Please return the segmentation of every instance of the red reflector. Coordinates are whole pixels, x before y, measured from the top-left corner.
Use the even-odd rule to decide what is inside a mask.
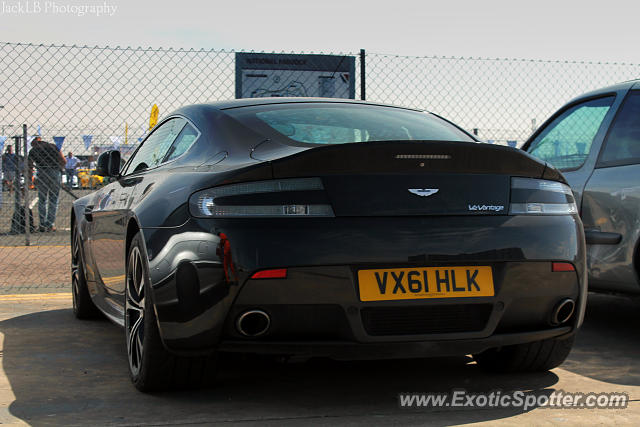
[[[283,278],[287,278],[287,269],[273,269],[271,270],[265,270],[254,273],[251,277],[253,279],[262,279]]]
[[[575,267],[571,263],[559,262],[553,262],[552,265],[552,272],[560,272],[575,271]]]

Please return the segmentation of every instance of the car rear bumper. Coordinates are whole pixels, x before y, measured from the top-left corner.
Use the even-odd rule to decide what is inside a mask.
[[[420,343],[416,348],[436,350],[443,341],[452,350],[467,348],[466,354],[484,346],[500,345],[502,337],[518,337],[519,342],[538,340],[536,333],[558,335],[574,331],[581,325],[586,300],[585,247],[580,220],[575,216],[526,217],[522,216],[466,217],[345,218],[282,220],[192,220],[179,228],[143,229],[149,255],[153,293],[161,334],[168,349],[178,352],[195,352],[234,347],[261,349],[265,352],[278,352],[276,348],[305,348],[344,345],[351,347],[408,343]],[[490,266],[493,272],[495,296],[460,298],[437,298],[391,301],[361,302],[358,293],[357,272],[359,268],[459,266]],[[238,316],[250,309],[260,309],[270,314],[272,322],[270,331],[259,338],[248,338],[241,335],[235,326]],[[576,301],[575,313],[563,329],[550,325],[549,316],[554,307],[563,297]],[[249,277],[256,271],[270,268],[288,268],[287,279],[254,280]],[[571,262],[576,272],[551,272],[551,261]],[[432,327],[438,317],[450,319],[454,326]],[[398,327],[387,329],[372,326],[389,324],[400,315]],[[426,322],[425,328],[415,327],[416,321]],[[403,328],[402,321],[410,325],[408,334]],[[402,318],[402,312],[408,310],[409,318]],[[468,323],[456,324],[460,317]]]
[[[470,354],[477,354],[489,349],[503,346],[519,344],[572,335],[576,331],[571,327],[567,326],[552,329],[508,334],[496,334],[486,338],[454,340],[438,340],[406,342],[371,343],[333,342],[329,341],[269,342],[257,342],[233,340],[223,340],[218,349],[219,351],[230,352],[321,357],[350,360],[385,359],[399,358],[456,356]]]
[[[385,301],[360,301],[356,266],[331,266],[290,268],[285,279],[249,279],[240,290],[227,316],[223,338],[266,341],[301,340],[351,341],[363,343],[405,341],[477,339],[487,338],[496,333],[516,333],[550,329],[552,313],[559,302],[568,298],[576,302],[580,295],[579,281],[576,272],[551,272],[551,262],[488,262],[493,271],[495,296],[473,297],[409,299]],[[249,310],[261,310],[270,317],[269,330],[258,338],[246,338],[238,331],[237,322],[241,315]],[[409,292],[406,298],[413,298]]]

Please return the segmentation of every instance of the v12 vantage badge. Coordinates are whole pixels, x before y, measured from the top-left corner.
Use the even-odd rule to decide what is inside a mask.
[[[499,212],[503,211],[505,207],[502,205],[484,205],[472,204],[468,204],[468,210],[471,211],[490,211]]]

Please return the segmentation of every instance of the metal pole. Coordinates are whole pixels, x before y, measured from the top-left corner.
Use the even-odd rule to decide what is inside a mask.
[[[360,92],[361,100],[366,100],[366,77],[365,54],[365,49],[361,49],[360,52]]]
[[[14,215],[12,218],[12,230],[19,230],[19,222],[15,224],[13,220],[19,220],[20,193],[20,185],[19,160],[21,149],[20,141],[21,137],[16,135],[12,137],[14,141],[14,151],[16,162],[16,173],[14,179],[13,187],[14,193]]]
[[[25,236],[25,245],[30,247],[30,227],[31,229],[29,202],[29,188],[30,184],[29,175],[28,149],[27,144],[28,139],[27,130],[27,125],[23,123],[23,136],[24,158],[24,178],[25,182],[24,191],[24,196]]]

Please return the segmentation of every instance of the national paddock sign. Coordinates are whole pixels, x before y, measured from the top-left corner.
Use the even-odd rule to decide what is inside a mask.
[[[281,97],[304,97],[355,98],[355,56],[288,54],[241,53],[236,53],[236,98]]]

